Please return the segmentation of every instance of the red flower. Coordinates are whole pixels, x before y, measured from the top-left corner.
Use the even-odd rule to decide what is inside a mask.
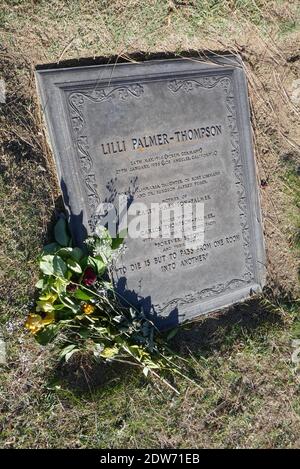
[[[92,286],[95,282],[97,278],[97,276],[93,268],[91,267],[87,267],[85,270],[82,281],[86,286]]]
[[[77,285],[72,282],[71,282],[67,285],[66,289],[68,293],[72,293],[76,291],[78,287],[78,285]]]

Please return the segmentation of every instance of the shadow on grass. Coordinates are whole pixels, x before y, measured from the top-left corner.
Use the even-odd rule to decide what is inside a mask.
[[[125,380],[134,376],[139,377],[144,381],[142,374],[135,366],[127,364],[114,362],[108,363],[96,360],[93,356],[75,355],[66,363],[60,362],[54,371],[52,379],[54,383],[60,384],[63,388],[67,388],[79,395],[92,392],[100,388],[113,388],[119,385],[120,381]]]
[[[185,356],[191,354],[207,356],[213,351],[223,350],[231,348],[234,344],[247,336],[259,342],[266,333],[274,328],[278,328],[284,324],[282,316],[277,312],[263,303],[262,299],[255,298],[244,303],[233,306],[222,312],[218,312],[199,320],[181,327],[171,343],[172,349],[180,355]]]
[[[181,357],[188,357],[191,353],[196,358],[207,357],[216,351],[228,351],[236,344],[250,337],[257,345],[265,343],[266,335],[277,329],[285,327],[282,315],[276,309],[263,304],[261,298],[255,298],[245,303],[234,306],[225,311],[219,312],[181,327],[175,337],[169,344],[171,349]],[[119,385],[122,380],[130,381],[135,377],[142,385],[146,382],[140,370],[128,364],[96,362],[93,358],[75,355],[69,362],[58,366],[55,372],[55,378],[60,384],[78,394],[83,394],[94,391],[100,388],[112,388]],[[292,299],[283,294],[279,304],[287,306],[292,303]],[[197,381],[199,377],[190,370],[189,376]]]

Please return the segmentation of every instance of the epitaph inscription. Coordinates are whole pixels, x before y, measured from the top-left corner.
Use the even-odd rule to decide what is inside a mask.
[[[160,327],[168,327],[201,314],[215,310],[244,299],[262,288],[264,281],[264,252],[251,139],[247,94],[244,74],[239,62],[229,56],[211,64],[183,59],[130,64],[41,71],[36,73],[50,136],[66,203],[70,209],[75,235],[80,239],[81,221],[90,233],[99,221],[97,208],[104,203],[116,204],[120,195],[126,195],[129,204],[133,202],[175,204],[203,202],[204,206],[204,243],[195,247],[187,247],[183,238],[151,236],[147,233],[139,239],[127,238],[123,249],[115,263],[113,275],[118,294],[124,301],[144,309]]]

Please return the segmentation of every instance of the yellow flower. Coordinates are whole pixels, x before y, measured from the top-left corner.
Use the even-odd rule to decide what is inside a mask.
[[[105,358],[111,358],[116,355],[117,355],[119,351],[118,347],[114,346],[112,347],[105,347],[103,351],[102,351],[100,355]]]
[[[90,304],[86,303],[82,306],[83,312],[84,314],[88,315],[92,314],[95,310],[95,306],[94,306]]]
[[[43,316],[39,315],[41,314],[30,313],[25,323],[25,327],[33,334],[35,334],[45,326],[55,321],[55,317],[53,312],[48,312],[43,314]]]
[[[39,297],[40,300],[43,301],[51,303],[54,303],[57,298],[57,294],[49,292],[44,295]]]
[[[37,306],[36,311],[40,312],[39,311],[47,313],[53,311],[54,309],[53,304],[56,300],[57,298],[57,294],[49,292],[48,292],[41,296],[39,297],[39,301],[37,301]]]
[[[46,312],[44,313],[50,312],[54,310],[53,304],[47,301],[37,301],[37,306],[36,311],[37,311]]]
[[[55,320],[55,315],[53,311],[42,314],[42,318],[41,321],[43,325],[47,325],[53,323]]]
[[[37,314],[31,313],[28,317],[25,323],[25,327],[33,334],[37,333],[43,326],[42,322],[41,321],[41,316]]]

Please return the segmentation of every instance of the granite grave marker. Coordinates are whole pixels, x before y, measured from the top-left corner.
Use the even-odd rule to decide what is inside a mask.
[[[118,292],[128,302],[144,309],[154,320],[158,326],[164,328],[235,303],[262,289],[264,282],[264,249],[253,152],[246,81],[241,62],[230,55],[205,61],[187,58],[57,69],[39,69],[36,74],[39,93],[66,206],[70,212],[71,228],[78,243],[96,227],[98,205],[105,202],[115,204],[119,195],[125,194],[129,206],[131,202],[178,204],[189,202],[200,202],[204,204],[204,242],[195,248],[187,246],[183,238],[127,238],[114,270],[114,280]]]

